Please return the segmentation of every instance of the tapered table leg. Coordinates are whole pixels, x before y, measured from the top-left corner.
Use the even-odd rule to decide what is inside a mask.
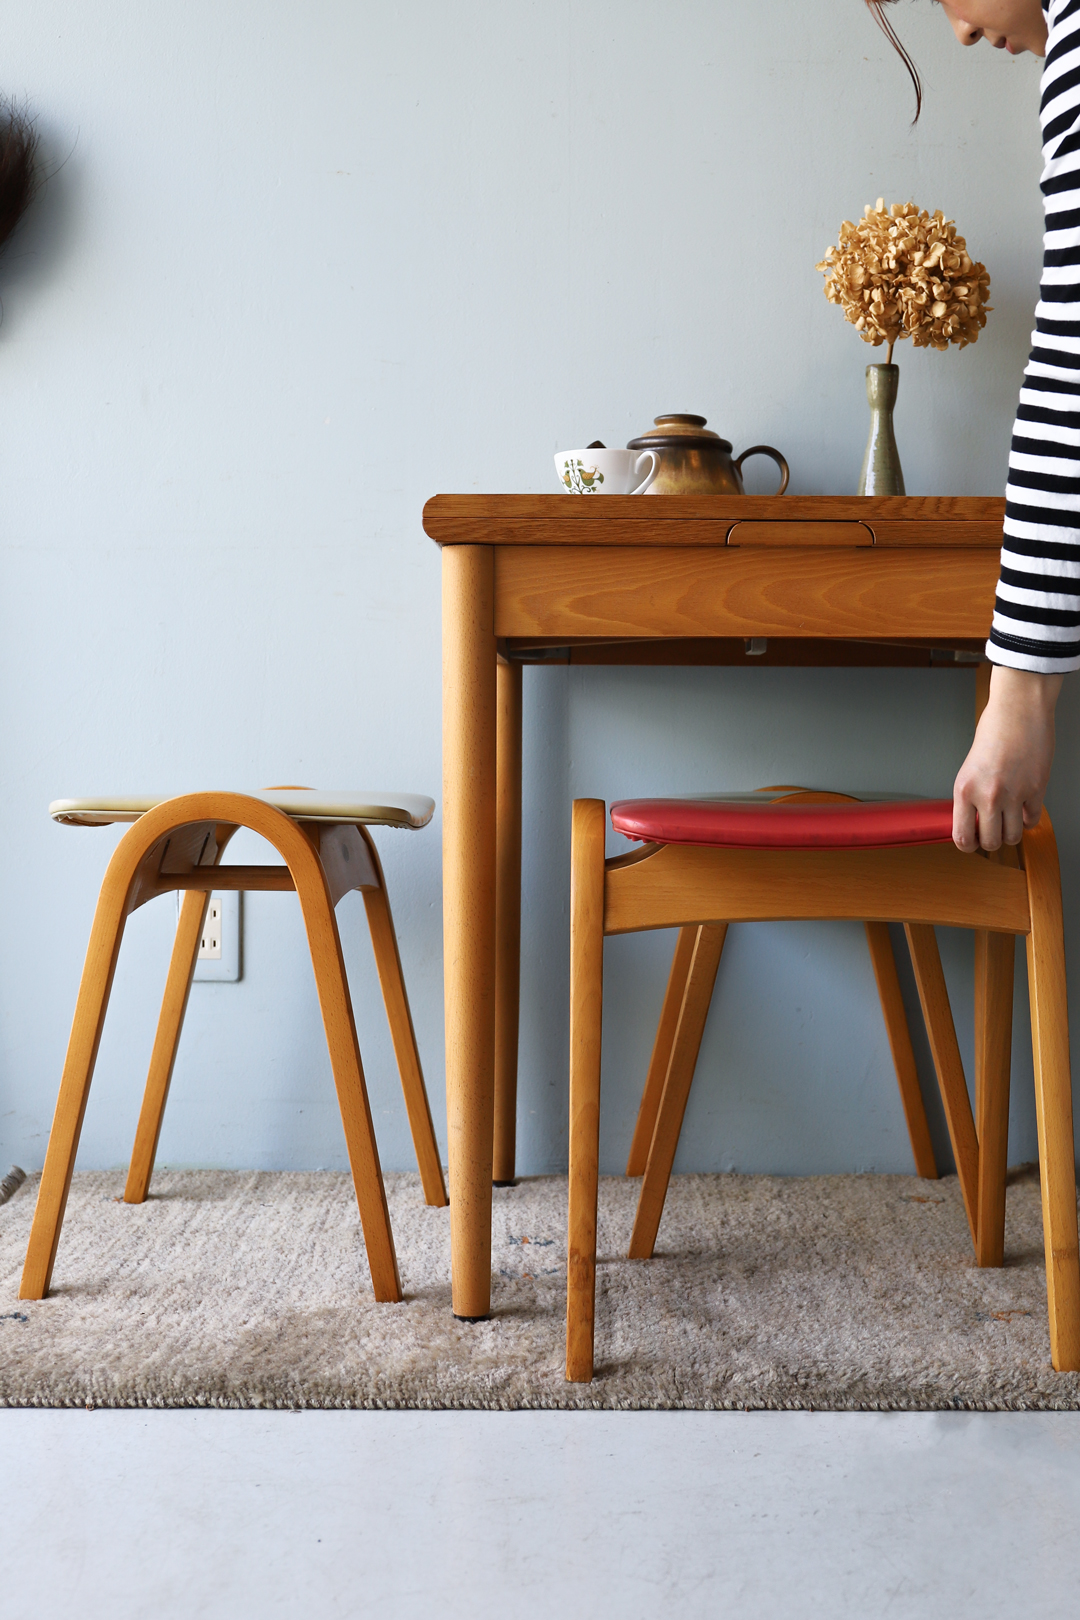
[[[496,1185],[512,1184],[515,1177],[520,968],[522,804],[521,797],[522,743],[522,666],[500,662],[497,669],[497,765],[496,978],[493,1181]]]
[[[449,544],[443,547],[443,835],[446,1068],[453,1311],[459,1318],[484,1318],[490,1309],[491,1198],[494,1096],[496,819],[496,653],[494,631],[492,547]]]

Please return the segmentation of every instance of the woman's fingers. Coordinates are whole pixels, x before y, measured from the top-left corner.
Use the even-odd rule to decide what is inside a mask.
[[[976,786],[959,788],[954,798],[953,841],[963,852],[970,853],[980,849],[989,852],[995,851],[1003,845],[1020,845],[1025,827],[1037,825],[1042,809],[1041,797],[1024,803],[1015,797],[997,801],[993,794],[986,794],[981,804]]]
[[[1009,845],[1019,845],[1022,840],[1024,825],[1024,804],[1013,801],[1004,806],[1001,815],[1000,842]]]
[[[1023,807],[1023,827],[1033,827],[1037,826],[1042,814],[1043,804],[1043,796],[1041,793],[1026,801]]]
[[[966,853],[974,852],[979,846],[976,806],[958,791],[954,795],[953,840],[959,849]]]
[[[985,851],[995,851],[1000,847],[1002,840],[1002,815],[1000,810],[988,806],[979,808],[978,821],[978,846]]]

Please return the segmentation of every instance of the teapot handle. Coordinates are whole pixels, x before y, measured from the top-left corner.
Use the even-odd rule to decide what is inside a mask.
[[[766,445],[758,445],[745,450],[733,461],[741,476],[743,461],[749,457],[759,454],[763,454],[772,458],[780,470],[781,480],[778,488],[774,493],[778,496],[786,491],[789,482],[790,472],[786,459],[775,449]]]

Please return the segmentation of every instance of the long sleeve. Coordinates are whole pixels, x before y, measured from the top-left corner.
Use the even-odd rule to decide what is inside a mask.
[[[1080,0],[1043,0],[1050,30],[1042,79],[1041,115],[1044,159],[1045,257],[1032,350],[1025,374],[1011,447],[1001,570],[987,655],[995,663],[1046,674],[1080,668]]]

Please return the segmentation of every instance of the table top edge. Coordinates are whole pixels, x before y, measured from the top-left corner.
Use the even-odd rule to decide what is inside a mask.
[[[580,526],[582,544],[596,544],[610,523],[665,529],[668,543],[677,543],[677,530],[681,523],[716,523],[718,529],[738,521],[775,522],[884,522],[915,525],[930,523],[955,525],[960,542],[968,524],[1002,524],[1005,510],[1004,497],[962,496],[897,496],[891,497],[815,496],[675,496],[655,497],[614,496],[577,500],[558,493],[547,495],[465,495],[448,493],[432,496],[423,508],[423,529],[439,546],[471,543],[501,545],[521,543],[512,526],[521,523],[558,526],[562,531],[571,523],[575,537]]]

